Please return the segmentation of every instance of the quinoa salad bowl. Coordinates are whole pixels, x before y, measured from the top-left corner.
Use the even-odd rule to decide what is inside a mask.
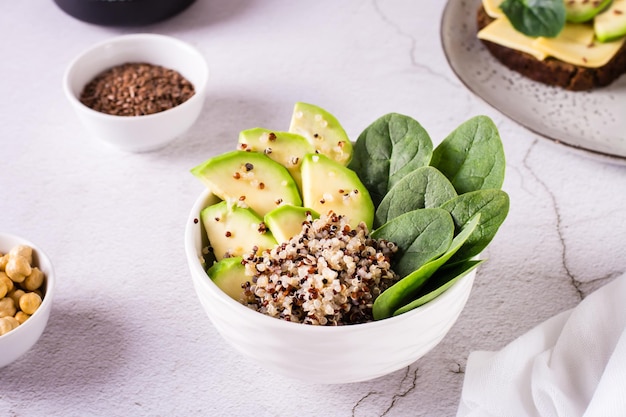
[[[263,314],[235,300],[215,284],[209,276],[204,261],[208,240],[199,219],[202,209],[217,202],[218,198],[208,188],[197,199],[188,217],[185,232],[185,251],[195,290],[202,306],[213,325],[225,340],[238,351],[266,370],[289,377],[316,383],[334,384],[364,381],[385,375],[410,365],[434,348],[445,336],[458,318],[466,303],[471,291],[475,276],[475,269],[469,273],[432,301],[405,313],[378,321],[334,326],[322,326],[286,321]]]

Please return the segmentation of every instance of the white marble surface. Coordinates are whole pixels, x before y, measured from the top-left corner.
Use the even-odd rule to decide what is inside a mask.
[[[449,70],[439,42],[439,22],[444,2],[386,1],[302,2],[246,0],[224,2],[198,0],[190,9],[169,21],[143,28],[117,29],[88,25],[63,14],[51,0],[3,2],[0,6],[0,95],[0,230],[17,233],[39,244],[51,255],[58,277],[58,290],[47,330],[29,354],[0,371],[0,416],[321,416],[453,416],[457,411],[467,355],[473,350],[498,349],[538,323],[578,303],[586,295],[626,270],[626,166],[606,163],[548,141],[515,124],[469,92]],[[507,157],[507,176],[504,187],[512,199],[509,217],[486,252],[489,261],[480,268],[473,293],[457,324],[439,346],[409,367],[371,382],[334,386],[315,385],[267,374],[227,346],[206,318],[193,291],[183,251],[183,228],[189,209],[202,187],[188,169],[211,156],[233,148],[239,130],[256,126],[286,128],[294,101],[314,102],[336,114],[353,139],[375,118],[389,112],[407,113],[422,123],[436,143],[468,117],[486,113],[499,125]],[[211,67],[209,94],[200,120],[187,134],[159,152],[127,155],[88,138],[62,94],[61,77],[68,62],[85,47],[114,35],[141,31],[174,35],[199,47]]]

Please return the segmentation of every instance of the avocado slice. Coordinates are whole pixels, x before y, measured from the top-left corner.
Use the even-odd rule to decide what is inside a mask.
[[[592,1],[588,0],[565,0],[566,21],[574,23],[579,23],[586,22],[594,18],[599,13],[605,9],[611,2],[611,0]]]
[[[308,141],[305,137],[295,133],[275,131],[259,127],[240,131],[238,149],[244,151],[250,151],[263,153],[286,168],[299,186],[301,183],[300,167],[303,156],[308,153],[315,153],[315,148]]]
[[[250,278],[245,275],[245,268],[242,264],[242,257],[233,257],[231,258],[225,258],[211,266],[207,272],[207,274],[216,285],[229,296],[238,302],[242,302],[245,298],[244,289],[243,287],[246,282],[250,282]]]
[[[335,117],[323,108],[315,105],[301,102],[297,102],[294,107],[290,125],[289,132],[300,134],[306,138],[315,148],[320,153],[327,156],[343,165],[347,165],[350,161],[352,156],[352,145],[344,129]]]
[[[202,209],[200,214],[201,220],[214,253],[215,257],[218,261],[225,258],[236,256],[240,256],[256,247],[258,252],[271,248],[277,244],[275,239],[261,218],[250,209],[238,207],[237,205],[229,205],[225,200]]]
[[[262,153],[240,151],[236,150],[216,156],[193,168],[191,172],[205,184],[216,196],[231,203],[249,207],[262,217],[268,212],[282,204],[290,204],[299,206],[302,202],[299,193],[298,187],[286,168]]]
[[[347,216],[351,228],[356,228],[362,220],[371,232],[374,215],[374,205],[368,191],[355,172],[330,158],[321,154],[307,154],[303,160],[301,169],[302,177],[302,193],[304,206],[312,209],[321,214],[326,214],[330,211]]]
[[[626,35],[626,0],[613,0],[613,2],[606,10],[599,14],[594,19],[594,31],[597,39],[601,42],[608,42],[616,40]]]
[[[289,205],[284,205],[273,210],[264,216],[264,222],[271,231],[278,243],[288,242],[292,237],[297,235],[302,232],[303,222],[307,221],[309,214],[313,220],[319,218],[319,214],[310,208],[293,206]]]

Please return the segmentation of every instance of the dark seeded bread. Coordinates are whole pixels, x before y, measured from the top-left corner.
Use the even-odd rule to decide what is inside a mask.
[[[481,40],[492,55],[507,67],[533,80],[552,86],[556,86],[573,91],[582,91],[609,85],[626,72],[626,43],[611,60],[605,66],[598,68],[586,68],[571,64],[549,57],[542,61],[538,60],[531,55],[499,45],[489,41]],[[481,5],[478,11],[477,16],[478,31],[494,20],[492,19]]]

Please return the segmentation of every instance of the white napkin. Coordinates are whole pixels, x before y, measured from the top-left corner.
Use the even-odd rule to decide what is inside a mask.
[[[498,352],[477,351],[471,353],[468,359],[463,389],[457,417],[579,417],[597,417],[626,416],[626,273],[586,297],[578,306],[555,316],[515,340]]]

